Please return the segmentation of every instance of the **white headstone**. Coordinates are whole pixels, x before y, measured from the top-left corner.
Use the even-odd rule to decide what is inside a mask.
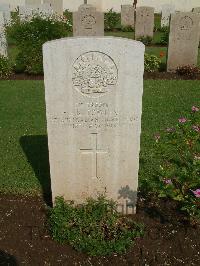
[[[35,13],[42,16],[42,17],[46,16],[44,17],[48,17],[52,15],[53,15],[54,12],[53,9],[50,4],[42,4],[40,5],[39,5],[37,9],[36,8]]]
[[[7,57],[7,41],[5,31],[5,20],[3,12],[0,12],[0,55],[2,55],[6,57]]]
[[[131,5],[122,5],[121,8],[121,25],[127,27],[125,26],[129,26],[134,27],[135,23],[135,10],[133,6]]]
[[[200,7],[196,7],[194,8],[193,8],[192,12],[197,13],[195,14],[199,14],[200,17]],[[200,26],[199,28],[199,39],[200,37]]]
[[[143,84],[144,58],[144,45],[139,42],[123,38],[105,37],[80,37],[78,38],[68,38],[47,42],[43,47],[46,105],[51,178],[53,200],[58,196],[63,196],[67,200],[72,200],[78,204],[83,202],[89,197],[96,197],[98,193],[105,194],[119,203],[119,211],[126,214],[135,212],[137,194],[141,124]]]
[[[192,12],[180,12],[182,13],[172,14],[171,18],[170,29],[169,42],[168,53],[168,57],[167,68],[170,73],[176,71],[177,67],[189,65],[193,66],[197,65],[198,52],[199,40],[199,34],[200,16]]]
[[[46,3],[50,4],[54,11],[57,15],[63,15],[63,0],[43,0],[43,3],[46,4]]]
[[[53,15],[53,9],[50,4],[43,4],[38,7],[39,14],[46,16],[50,16]]]
[[[31,20],[32,16],[33,18],[34,11],[35,9],[33,7],[29,6],[19,6],[19,16],[21,21]]]
[[[0,12],[3,12],[4,17],[5,21],[5,24],[9,24],[11,21],[11,13],[10,6],[9,4],[5,4],[1,3],[0,6]]]
[[[43,3],[41,2],[44,0],[25,0],[25,6],[30,6],[28,5],[33,6],[38,6]]]
[[[153,38],[154,22],[154,8],[150,7],[141,6],[136,8],[136,14],[135,33],[135,38],[138,39],[142,37],[149,37]]]
[[[161,23],[161,27],[165,27],[169,26],[170,15],[175,13],[175,7],[174,5],[166,4],[164,5],[162,5],[162,14]]]
[[[80,6],[77,12],[73,12],[73,36],[103,36],[104,34],[104,15],[102,12],[98,12],[95,7],[91,5],[85,4]]]

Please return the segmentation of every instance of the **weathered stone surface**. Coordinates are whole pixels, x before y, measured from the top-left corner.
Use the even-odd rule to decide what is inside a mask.
[[[119,211],[127,214],[135,211],[137,194],[140,144],[143,81],[144,59],[144,47],[142,43],[122,38],[104,37],[80,37],[78,38],[68,38],[49,42],[43,45],[46,105],[49,151],[53,200],[58,196],[63,196],[67,200],[74,200],[76,204],[84,202],[89,197],[96,197],[99,192],[119,202]]]
[[[179,13],[171,15],[170,34],[169,39],[168,58],[167,67],[168,71],[176,71],[177,67],[181,66],[190,65],[196,65],[197,63],[198,52],[199,38],[199,31],[200,15],[190,12],[182,12],[184,13]]]
[[[76,36],[103,36],[104,34],[104,14],[100,12],[96,11],[96,8],[90,5],[81,5],[78,10],[78,12],[74,12],[73,15],[73,35]]]
[[[54,11],[50,4],[48,3],[44,4],[39,5],[36,11],[36,13],[42,15],[40,16],[44,16],[48,17],[52,15],[53,15]]]
[[[56,13],[58,15],[63,15],[63,0],[43,0],[43,3],[46,4],[46,3],[51,5],[52,9],[53,7],[54,13]]]
[[[148,36],[153,38],[154,22],[154,8],[150,7],[137,7],[136,12],[136,17],[135,34],[135,38],[137,39],[141,37],[146,37]]]
[[[30,6],[28,5],[35,6],[39,6],[42,2],[42,0],[25,0],[25,6]]]
[[[161,27],[165,27],[169,26],[170,16],[170,15],[175,13],[175,7],[174,5],[166,4],[164,5],[162,5],[162,14],[161,23]]]
[[[133,6],[131,5],[122,5],[121,8],[121,25],[127,27],[125,26],[129,26],[134,27],[135,23],[135,10]]]
[[[30,6],[19,6],[19,16],[21,21],[27,20],[31,20],[32,17],[35,11],[35,8]]]
[[[0,6],[0,12],[3,12],[4,17],[5,21],[5,24],[9,24],[11,21],[11,13],[10,6],[9,4],[5,4],[1,3]]]
[[[193,8],[192,12],[196,13],[200,13],[200,7],[197,7]]]
[[[2,55],[6,57],[7,57],[7,43],[5,31],[5,20],[3,12],[0,12],[0,55]]]
[[[199,14],[200,17],[200,7],[196,7],[197,8],[193,8],[192,12],[193,10],[194,13]],[[200,26],[199,28],[199,39],[200,37]]]

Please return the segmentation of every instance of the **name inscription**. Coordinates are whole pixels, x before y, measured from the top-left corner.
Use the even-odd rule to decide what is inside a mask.
[[[105,129],[121,127],[122,126],[133,125],[134,122],[138,120],[138,118],[130,115],[124,116],[120,115],[119,110],[111,108],[108,104],[103,102],[101,103],[90,102],[86,103],[80,102],[75,104],[74,112],[70,114],[65,112],[57,116],[54,116],[50,118],[51,123],[56,124],[64,125],[71,128],[78,129]]]

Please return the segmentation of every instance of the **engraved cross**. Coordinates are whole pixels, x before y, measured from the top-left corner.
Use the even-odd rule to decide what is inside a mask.
[[[98,135],[97,133],[93,133],[91,134],[92,138],[92,144],[91,148],[85,149],[80,149],[81,153],[81,154],[86,155],[91,155],[92,153],[92,178],[96,179],[100,178],[99,174],[98,173],[98,155],[101,154],[107,154],[108,152],[108,151],[101,149],[98,148]]]

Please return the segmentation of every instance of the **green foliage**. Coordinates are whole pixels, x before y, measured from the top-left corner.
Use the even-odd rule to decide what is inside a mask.
[[[63,14],[65,18],[68,22],[69,26],[69,30],[72,31],[73,19],[73,17],[72,12],[71,12],[67,9],[66,9]]]
[[[121,31],[124,32],[134,32],[134,28],[131,26],[121,26]]]
[[[200,220],[200,112],[198,107],[193,106],[190,114],[188,114],[184,117],[179,118],[179,123],[174,127],[165,129],[155,136],[155,159],[157,162],[157,170],[154,178],[153,187],[153,191],[160,197],[167,197],[179,202],[181,209],[186,211],[192,217],[196,217]]]
[[[154,72],[158,71],[161,65],[161,59],[154,55],[150,55],[145,53],[144,60],[145,71],[148,72]]]
[[[176,73],[182,76],[189,77],[187,78],[193,79],[197,78],[197,77],[200,73],[200,68],[198,67],[188,65],[186,66],[181,66],[177,68]]]
[[[162,45],[167,45],[169,40],[169,27],[162,27],[161,30],[162,34],[161,35],[160,41],[158,43]]]
[[[50,217],[49,219],[51,231],[54,239],[62,243],[70,243],[76,250],[88,253],[88,254],[93,256],[104,255],[109,255],[113,253],[124,253],[133,243],[134,238],[142,236],[143,231],[143,227],[137,224],[132,220],[126,217],[123,217],[118,214],[116,210],[116,205],[113,201],[107,200],[101,196],[96,200],[90,198],[85,205],[81,205],[76,207],[72,204],[67,204],[63,198],[56,198],[55,207],[50,212]]]
[[[10,63],[8,58],[1,55],[0,56],[0,79],[8,79],[12,74],[13,73],[11,64]]]
[[[141,37],[137,38],[137,41],[141,41],[144,45],[149,46],[151,44],[152,44],[153,39],[151,39],[153,38],[149,36],[143,37],[145,36],[139,36]]]
[[[58,19],[55,17],[45,18],[39,16],[35,16],[30,20],[32,21],[28,21],[20,22],[17,18],[8,29],[7,33],[10,38],[15,41],[17,47],[19,51],[16,61],[17,64],[15,68],[17,72],[21,71],[25,71],[29,74],[42,74],[43,72],[42,46],[45,42],[67,36],[70,29],[70,25],[68,21],[63,19]]]
[[[121,21],[121,17],[120,14],[117,13],[112,10],[114,9],[110,9],[108,13],[105,13],[104,18],[105,27],[105,31],[112,31],[116,29],[120,28]]]

